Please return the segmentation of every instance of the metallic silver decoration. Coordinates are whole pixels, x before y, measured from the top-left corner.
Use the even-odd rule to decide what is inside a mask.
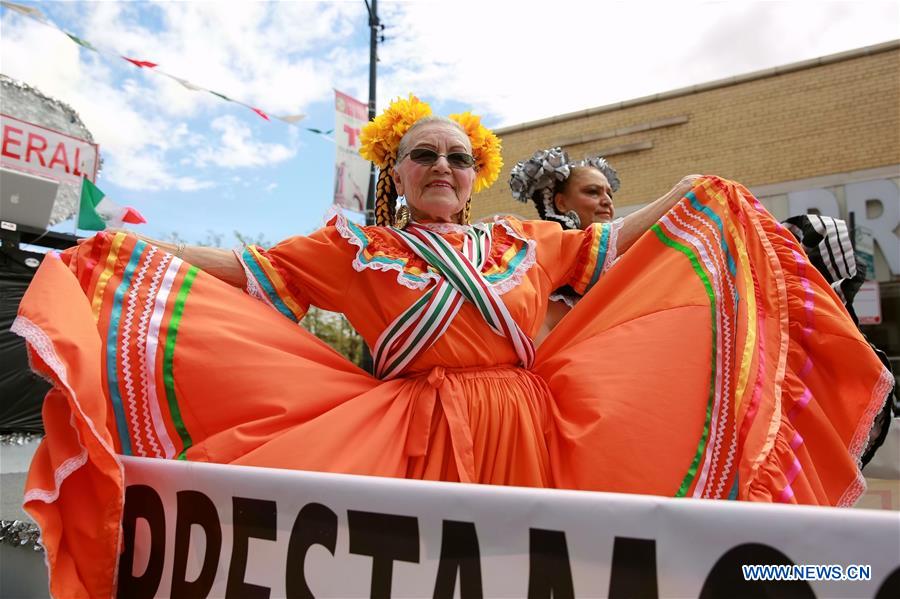
[[[592,157],[588,157],[572,165],[577,166],[586,166],[594,168],[603,173],[607,180],[613,193],[617,192],[620,186],[620,180],[616,171],[602,156],[596,156]]]
[[[5,543],[17,547],[31,548],[34,551],[43,551],[44,549],[40,542],[40,532],[37,526],[33,523],[25,521],[15,520],[0,520],[0,543]]]
[[[529,160],[518,162],[511,171],[509,184],[514,198],[519,201],[526,202],[535,198],[535,194],[546,189],[552,190],[570,175],[570,164],[567,153],[560,147],[537,151]]]
[[[541,219],[559,222],[566,229],[580,229],[580,219],[575,211],[569,211],[564,214],[558,211],[553,201],[556,191],[571,174],[573,168],[585,166],[595,168],[605,175],[613,192],[619,191],[620,181],[616,171],[605,159],[599,156],[589,157],[579,161],[570,161],[567,153],[558,147],[538,151],[528,160],[518,162],[511,171],[509,184],[514,199],[524,203],[530,200],[534,202]]]
[[[41,439],[43,435],[39,433],[23,432],[14,432],[12,433],[6,433],[0,434],[0,446],[5,445],[19,445],[19,446],[27,444],[33,441]]]
[[[32,86],[4,75],[0,74],[0,103],[4,114],[76,137],[94,143],[93,137],[76,112],[67,104],[47,96]],[[51,225],[61,222],[71,217],[77,212],[81,189],[77,183],[61,181],[50,221]],[[103,166],[101,159],[97,171]]]

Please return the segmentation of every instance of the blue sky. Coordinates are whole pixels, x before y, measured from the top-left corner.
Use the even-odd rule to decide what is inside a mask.
[[[174,75],[277,114],[307,114],[297,126],[264,120],[245,108],[181,86],[167,78],[142,71],[121,60],[82,49],[59,32],[2,8],[0,20],[0,71],[74,107],[100,145],[104,167],[96,183],[116,202],[137,207],[149,221],[137,230],[158,238],[176,233],[191,243],[218,235],[226,246],[235,243],[232,231],[273,241],[317,228],[329,208],[333,186],[334,144],[305,128],[333,128],[333,88],[366,101],[368,94],[368,27],[364,0],[339,2],[19,2],[40,8],[55,24],[103,49],[154,62]],[[414,92],[443,114],[468,109],[482,114],[488,126],[510,125],[891,40],[900,36],[900,2],[580,2],[568,0],[504,2],[456,1],[378,2],[387,38],[380,51],[378,105],[382,109],[390,98]],[[54,228],[72,232],[72,220]]]

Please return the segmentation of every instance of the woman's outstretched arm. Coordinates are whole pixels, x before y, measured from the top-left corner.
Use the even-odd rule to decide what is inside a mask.
[[[247,282],[245,272],[241,263],[231,250],[161,241],[123,229],[109,229],[110,234],[120,232],[136,236],[143,241],[166,251],[201,269],[211,275],[229,284],[239,288],[244,288]]]
[[[691,190],[697,181],[702,175],[687,175],[667,193],[656,200],[623,218],[622,226],[618,233],[616,248],[617,254],[622,254],[644,233],[648,230],[686,194]]]

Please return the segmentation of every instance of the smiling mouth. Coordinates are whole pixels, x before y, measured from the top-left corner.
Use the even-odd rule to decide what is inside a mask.
[[[453,187],[450,183],[441,181],[442,182],[433,182],[426,185],[426,188],[432,188],[436,187],[441,188],[453,189]]]

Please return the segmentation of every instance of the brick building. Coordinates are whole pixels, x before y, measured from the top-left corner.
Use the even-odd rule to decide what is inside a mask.
[[[664,194],[686,173],[711,173],[745,183],[778,219],[813,210],[853,221],[858,229],[857,250],[870,251],[874,264],[873,280],[859,299],[881,306],[881,324],[864,327],[868,335],[894,359],[896,371],[900,372],[900,106],[900,39],[890,42],[645,97],[498,129],[503,141],[505,165],[497,185],[477,197],[472,209],[475,220],[499,213],[510,213],[536,219],[534,206],[513,201],[507,185],[510,170],[517,161],[528,158],[536,149],[562,145],[573,159],[596,154],[604,155],[618,171],[623,184],[614,199],[620,216]]]

